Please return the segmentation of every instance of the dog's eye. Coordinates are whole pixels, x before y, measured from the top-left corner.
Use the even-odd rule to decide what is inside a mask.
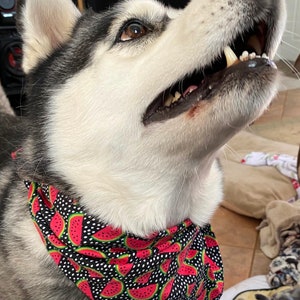
[[[120,41],[127,41],[140,38],[141,37],[147,34],[149,30],[146,26],[140,23],[135,21],[126,25],[123,29],[120,36]]]

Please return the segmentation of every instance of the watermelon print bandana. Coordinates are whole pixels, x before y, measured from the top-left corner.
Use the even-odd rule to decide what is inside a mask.
[[[144,300],[150,299],[173,300],[220,299],[223,289],[223,268],[218,245],[209,225],[200,227],[187,220],[178,225],[163,231],[155,233],[148,238],[141,238],[125,232],[118,228],[114,228],[98,220],[94,217],[86,213],[85,209],[75,200],[62,193],[52,186],[30,182],[25,182],[28,192],[29,208],[34,223],[50,255],[65,275],[90,299],[129,299]]]

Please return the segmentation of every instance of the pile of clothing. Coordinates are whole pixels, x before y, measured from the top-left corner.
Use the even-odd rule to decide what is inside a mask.
[[[271,286],[276,287],[290,285],[300,284],[300,224],[293,224],[292,227],[282,231],[280,234],[280,239],[282,242],[281,249],[279,255],[271,262],[270,267],[270,272],[268,275],[268,281]]]
[[[259,227],[260,231],[260,242],[261,248],[265,255],[272,259],[270,266],[269,273],[266,278],[269,288],[264,288],[244,291],[235,296],[233,300],[300,300],[300,148],[298,158],[283,154],[271,154],[260,152],[253,152],[247,155],[242,161],[243,164],[254,166],[270,166],[275,168],[282,174],[290,178],[292,184],[295,189],[295,195],[292,199],[278,200],[274,200],[267,205],[265,211],[265,218]]]

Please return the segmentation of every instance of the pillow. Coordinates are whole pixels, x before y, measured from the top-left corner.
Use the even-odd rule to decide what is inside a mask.
[[[270,287],[268,283],[265,275],[259,275],[252,277],[245,280],[235,285],[224,291],[224,292],[220,300],[233,300],[235,297],[237,295],[244,291],[256,289],[269,289]]]
[[[221,205],[240,214],[260,219],[265,218],[265,208],[268,203],[274,200],[288,200],[297,194],[289,178],[281,174],[276,168],[268,166],[256,167],[240,164],[245,155],[255,151],[277,154],[288,154],[296,157],[298,153],[298,146],[274,141],[258,136],[246,131],[242,131],[229,141],[221,155],[220,160],[223,167],[224,177],[224,200]]]
[[[299,299],[297,295],[299,295],[298,292],[298,288],[294,288],[291,286],[280,286],[280,287],[269,289],[254,290],[250,290],[243,292],[236,296],[233,300],[255,300],[259,299],[270,300],[276,300],[274,299],[281,300],[295,300]]]

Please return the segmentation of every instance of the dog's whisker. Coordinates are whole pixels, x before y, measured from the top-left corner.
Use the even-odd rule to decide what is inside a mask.
[[[283,44],[287,46],[291,49],[298,51],[299,51],[299,48],[288,42],[284,40],[282,40],[282,44]],[[299,34],[298,36],[300,36]]]
[[[284,57],[277,53],[276,55],[290,70],[294,73],[298,80],[300,80],[300,73],[289,60],[285,59]]]
[[[179,93],[182,94],[184,93],[184,90],[183,83],[184,85],[183,81],[180,82]]]
[[[230,153],[236,157],[239,157],[239,155],[237,151],[227,143],[227,145],[226,143],[222,149],[223,154],[225,159],[228,160],[228,153]]]
[[[185,172],[183,175],[183,179],[181,183],[180,190],[179,188],[178,194],[176,198],[176,203],[178,203],[181,197],[183,189],[184,186],[186,181],[187,175]]]
[[[299,34],[294,31],[290,31],[292,30],[285,29],[285,33],[291,34],[296,38],[300,38],[300,34]],[[298,47],[297,50],[299,50]],[[294,48],[296,48],[295,46]]]
[[[43,158],[39,158],[41,159],[37,160],[36,167],[34,171],[34,177],[37,176],[38,176],[39,172],[38,171],[39,167],[43,160]]]

